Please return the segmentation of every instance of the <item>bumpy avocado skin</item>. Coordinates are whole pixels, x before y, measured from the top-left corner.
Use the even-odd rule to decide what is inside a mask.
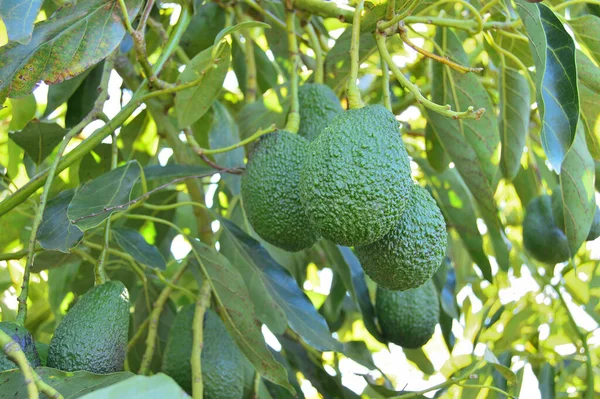
[[[26,328],[14,322],[0,322],[0,329],[7,334],[17,343],[18,343],[32,367],[37,367],[42,365],[32,336]],[[17,366],[0,351],[0,372],[17,368]]]
[[[445,221],[441,212],[435,201],[425,189],[417,184],[413,184],[411,188],[412,193],[408,200],[406,209],[396,226],[383,238],[369,245],[354,248],[364,270],[378,285],[393,290],[405,290],[417,287],[423,284],[433,276],[440,266],[444,255],[447,241],[447,235]]]
[[[298,95],[300,110],[300,125],[298,134],[311,142],[327,127],[335,116],[343,112],[341,105],[339,100],[333,91],[329,86],[322,84],[305,84],[299,88]]]
[[[554,264],[565,261],[569,259],[569,250],[567,238],[565,234],[558,226],[555,218],[553,214],[552,201],[551,197],[547,195],[542,195],[532,200],[527,207],[525,217],[523,221],[523,241],[525,249],[538,261],[549,264]]]
[[[205,314],[203,334],[203,347],[201,357],[204,397],[212,399],[241,399],[244,385],[244,373],[243,356],[239,351],[217,314],[209,309]],[[192,351],[193,335],[192,327],[195,309],[195,305],[191,304],[182,308],[176,317],[173,323],[163,358],[162,371],[171,377],[188,393],[192,394],[192,382],[190,356]]]
[[[403,291],[392,291],[378,286],[376,294],[376,312],[384,337],[392,342],[405,348],[418,348],[427,343],[434,333],[435,327],[439,320],[439,312],[438,295],[432,280],[428,280],[423,286]]]
[[[83,370],[100,374],[112,373],[123,370],[128,340],[129,320],[129,295],[125,286],[120,281],[110,281],[94,287],[82,296],[66,315],[57,328],[50,343],[47,366],[66,371]]]
[[[322,236],[337,244],[346,246],[365,245],[380,239],[396,225],[405,209],[410,190],[411,180],[409,159],[399,133],[398,123],[394,116],[382,106],[375,105],[347,111],[335,117],[330,124],[311,144],[300,174],[300,195],[311,222]]]
[[[278,131],[262,137],[250,156],[244,173],[242,177],[242,188],[243,204],[249,221],[258,235],[268,242],[285,250],[293,252],[308,248],[316,242],[318,235],[309,222],[300,199],[299,190],[300,169],[308,150],[308,142],[304,138],[286,131]]]

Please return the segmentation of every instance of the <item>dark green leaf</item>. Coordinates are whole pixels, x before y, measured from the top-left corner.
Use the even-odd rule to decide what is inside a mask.
[[[122,372],[102,375],[98,374],[93,374],[85,371],[67,372],[45,367],[38,367],[35,370],[43,380],[62,394],[65,399],[74,399],[86,394],[117,383],[127,379],[132,378],[134,374],[127,372]],[[0,399],[25,399],[29,398],[23,375],[19,369],[12,370],[0,373]]]
[[[226,107],[217,101],[213,105],[213,122],[209,134],[209,142],[210,148],[221,148],[230,146],[238,143],[240,139],[238,126]],[[224,153],[215,154],[214,157],[217,164],[223,167],[230,168],[240,167],[244,165],[244,148],[238,148]],[[238,195],[241,190],[241,180],[239,175],[235,175],[224,173],[223,178],[228,185],[233,195]]]
[[[486,348],[483,358],[494,367],[494,369],[500,373],[506,380],[512,384],[516,382],[516,375],[511,369],[500,362],[489,348]]]
[[[19,132],[11,134],[9,137],[22,148],[32,159],[39,166],[45,158],[49,156],[55,147],[61,142],[67,131],[55,123],[45,123],[37,121],[32,121],[24,129]]]
[[[423,373],[427,375],[431,375],[435,373],[435,369],[433,365],[427,356],[424,352],[422,348],[414,349],[403,348],[403,352],[406,356],[407,360],[413,362]]]
[[[69,98],[67,102],[67,110],[65,118],[65,125],[67,128],[71,128],[78,124],[93,109],[94,103],[99,94],[98,90],[102,78],[104,61],[102,61],[92,68],[92,69],[81,83],[76,90]]]
[[[67,209],[74,195],[72,190],[60,192],[58,196],[48,201],[43,216],[42,222],[38,231],[37,238],[43,249],[52,250],[68,253],[70,249],[78,244],[83,237],[83,233],[77,226],[72,224],[67,216]]]
[[[18,99],[14,98],[10,100],[12,118],[9,127],[9,131],[14,131],[21,130],[35,117],[37,105],[35,97],[32,93]]]
[[[507,379],[500,373],[496,369],[492,372],[493,382],[493,386],[494,386],[505,391],[507,390]],[[499,362],[506,367],[510,367],[511,363],[511,355],[510,351],[506,351],[501,354],[498,357]],[[508,396],[495,392],[490,392],[489,399],[508,399]]]
[[[250,136],[260,129],[264,129],[274,124],[281,129],[285,124],[290,105],[289,96],[280,102],[275,93],[272,93],[271,96],[264,97],[251,104],[247,104],[241,109],[236,118],[240,131],[241,138],[244,139]]]
[[[43,270],[50,270],[59,267],[63,264],[69,263],[73,263],[80,259],[78,256],[71,253],[58,252],[58,251],[45,250],[36,254],[33,265],[31,271],[35,273],[39,273]]]
[[[179,91],[175,97],[175,107],[178,120],[180,127],[188,127],[203,116],[209,109],[219,93],[228,70],[230,58],[230,46],[227,44],[223,44],[217,54],[213,54],[214,47],[210,47],[200,53],[192,59],[178,78],[178,84],[182,84],[190,82],[202,77],[201,81],[193,87]]]
[[[228,330],[235,340],[242,351],[261,375],[268,380],[284,387],[293,392],[293,387],[289,384],[286,370],[273,357],[265,344],[249,293],[240,274],[222,254],[196,240],[191,240],[190,242],[199,256],[204,273],[207,273],[220,308],[222,318]],[[198,272],[197,266],[193,261],[191,264],[198,280],[202,280]]]
[[[49,18],[36,26],[31,41],[26,45],[21,45],[15,42],[0,48],[0,104],[6,96],[20,97],[31,92],[41,79],[49,84],[57,83],[81,73],[107,56],[119,45],[125,33],[125,28],[122,22],[122,13],[116,0],[88,0],[70,4],[62,8]],[[125,0],[131,19],[136,15],[141,4],[141,0]]]
[[[257,84],[261,94],[269,89],[277,87],[278,72],[264,51],[255,43],[253,43],[254,52],[254,56],[256,64],[257,74]],[[246,81],[247,77],[246,64],[246,59],[245,54],[237,40],[233,40],[232,45],[232,66],[235,73],[241,90],[246,94]]]
[[[425,136],[427,159],[429,163],[438,173],[442,173],[448,166],[450,162],[449,157],[439,140],[435,134],[430,124],[427,124],[425,130]]]
[[[180,44],[189,57],[193,57],[200,52],[213,45],[215,37],[225,27],[226,14],[225,9],[218,4],[213,2],[207,2],[198,8],[180,42]]]
[[[43,0],[4,0],[0,2],[0,18],[5,25],[9,41],[15,41],[25,45],[30,41],[34,27],[34,23],[40,10]]]
[[[89,68],[75,77],[57,84],[51,85],[48,90],[47,106],[44,112],[44,116],[48,116],[62,104],[68,101],[92,70],[94,68]]]
[[[138,262],[147,266],[152,269],[165,270],[166,268],[166,264],[165,260],[158,250],[156,246],[148,244],[142,235],[136,230],[128,228],[116,228],[112,230],[113,237],[119,246],[130,255]]]
[[[150,377],[137,375],[125,380],[83,396],[82,399],[103,399],[112,397],[117,398],[140,399],[184,398],[190,398],[175,381],[170,377],[162,373],[159,373]]]
[[[112,154],[112,144],[101,143],[90,152],[84,155],[81,159],[78,172],[79,178],[79,183],[82,184],[94,179],[111,170]]]
[[[525,145],[525,141],[528,132],[530,111],[530,96],[531,96],[527,79],[516,70],[509,67],[503,67],[501,73],[499,90],[500,96],[500,104],[499,127],[502,146],[502,154],[501,165],[504,176],[509,180],[513,180],[520,170],[521,158]]]
[[[187,177],[210,176],[219,172],[218,171],[209,167],[201,165],[191,165],[169,164],[164,166],[156,165],[151,165],[144,168],[144,173],[147,181],[152,181],[162,179],[167,180]]]
[[[575,44],[554,12],[542,3],[533,4],[523,0],[516,0],[517,8],[525,26],[534,58],[536,71],[537,104],[542,120],[541,142],[549,162],[558,174],[567,152],[575,139],[579,113],[579,104],[577,84],[577,71],[575,63]]]
[[[61,305],[65,297],[71,290],[70,288],[78,273],[81,263],[81,258],[71,258],[71,261],[62,263],[58,267],[52,268],[48,271],[48,302],[56,320],[56,326],[64,316],[60,310]]]
[[[260,22],[256,21],[245,21],[240,23],[233,26],[230,26],[220,31],[217,35],[214,41],[214,48],[213,52],[217,50],[221,41],[228,35],[229,35],[243,29],[255,28],[257,27],[270,30],[271,26],[265,23]]]
[[[262,246],[255,240],[229,221],[219,216],[220,223],[226,228],[225,232],[232,237],[237,248],[256,268],[257,277],[261,280],[272,298],[279,304],[286,314],[290,327],[308,343],[319,350],[327,350],[342,351],[341,344],[332,337],[324,319],[316,310],[310,301],[291,276],[288,271],[274,261]]]
[[[124,205],[129,202],[132,189],[137,180],[139,179],[141,167],[137,161],[131,161],[123,166],[104,174],[93,180],[88,182],[78,189],[68,207],[67,214],[72,223],[84,231],[97,226],[118,210],[116,209],[104,210],[107,208],[123,205],[123,208],[118,209],[120,211],[126,210],[128,206]]]
[[[592,224],[596,205],[594,195],[595,166],[586,144],[582,127],[580,127],[576,138],[563,163],[563,169],[560,175],[560,188],[562,193],[565,233],[567,237],[571,254],[574,255],[587,237]]]
[[[554,399],[556,394],[555,385],[555,372],[553,366],[546,362],[542,367],[539,373],[538,378],[539,384],[538,384],[542,399]]]

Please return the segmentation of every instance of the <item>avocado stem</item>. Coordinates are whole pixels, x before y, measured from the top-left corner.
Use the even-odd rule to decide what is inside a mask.
[[[314,71],[314,83],[319,84],[324,84],[324,71],[323,54],[320,42],[316,32],[314,28],[310,22],[304,27],[309,37],[311,46],[315,54],[315,59],[316,67]]]
[[[350,54],[350,67],[351,67],[347,90],[347,95],[350,109],[356,109],[364,107],[364,104],[361,97],[359,88],[357,84],[360,59],[359,53],[360,41],[360,21],[361,15],[364,5],[364,0],[360,0],[356,7],[352,27],[352,32]]]
[[[298,133],[300,122],[298,91],[298,63],[299,59],[298,46],[295,31],[295,9],[286,6],[286,20],[289,51],[289,56],[291,65],[290,78],[290,89],[291,105],[286,124],[285,129],[286,130],[292,133]]]

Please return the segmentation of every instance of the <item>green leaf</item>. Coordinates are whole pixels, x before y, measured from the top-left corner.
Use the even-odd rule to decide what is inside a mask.
[[[413,362],[424,374],[428,375],[432,375],[435,373],[435,369],[433,365],[427,356],[424,352],[422,348],[412,349],[407,348],[403,348],[403,352],[406,356],[407,360]]]
[[[71,290],[70,288],[78,273],[81,263],[82,263],[81,258],[73,257],[70,261],[64,262],[57,267],[51,268],[48,272],[48,302],[56,320],[56,326],[64,316],[60,310],[61,305],[65,297]]]
[[[213,2],[205,2],[202,6],[198,8],[180,41],[180,44],[188,56],[192,57],[213,45],[215,38],[225,25],[226,15],[225,9],[218,4]]]
[[[62,140],[67,131],[56,123],[47,123],[36,121],[32,121],[23,130],[9,135],[12,140],[25,150],[25,153],[29,155],[38,166],[51,154],[53,150]]]
[[[35,273],[39,273],[43,270],[50,270],[59,267],[63,264],[69,263],[73,263],[80,259],[79,256],[75,255],[71,253],[67,253],[56,251],[49,250],[45,250],[36,254],[33,265],[31,271]]]
[[[596,205],[594,196],[595,164],[587,148],[582,127],[580,127],[572,147],[568,152],[563,163],[563,169],[560,175],[560,187],[562,195],[565,231],[572,257],[587,237],[593,221]]]
[[[80,161],[78,171],[79,183],[82,184],[94,179],[111,170],[112,156],[112,144],[101,143],[88,153],[83,156]]]
[[[5,25],[9,41],[19,42],[21,44],[27,44],[31,39],[34,27],[34,23],[41,8],[43,0],[4,0],[0,2],[0,18]]]
[[[65,372],[59,370],[46,367],[39,367],[35,369],[43,381],[47,383],[61,393],[65,399],[74,399],[91,392],[94,392],[102,388],[107,387],[127,379],[132,378],[133,374],[129,372],[121,372],[103,375],[90,373],[85,371]],[[14,369],[0,373],[0,399],[25,399],[29,398],[23,375],[19,369]]]
[[[273,92],[269,95],[265,96],[253,103],[247,104],[241,109],[236,118],[240,131],[240,135],[242,139],[248,138],[258,130],[267,128],[274,124],[281,129],[285,124],[287,115],[289,111],[290,105],[289,96],[280,101],[275,92]]]
[[[462,74],[440,63],[432,62],[432,100],[439,104],[450,104],[453,110],[464,111],[470,106],[482,107],[489,111],[483,114],[480,120],[453,120],[427,109],[428,123],[450,157],[480,206],[489,213],[495,213],[494,193],[495,181],[500,159],[500,143],[497,119],[493,111],[493,106],[486,91],[476,76],[472,73]],[[468,65],[469,61],[456,35],[450,29],[438,29],[435,40],[444,50],[444,55],[463,65]]]
[[[48,19],[38,24],[29,43],[24,45],[14,42],[0,48],[0,103],[7,97],[20,97],[31,92],[40,80],[53,84],[78,75],[110,54],[120,43],[125,33],[125,29],[121,19],[122,13],[116,0],[88,0],[70,4],[60,9]],[[141,4],[141,0],[125,0],[131,18],[135,17]]]
[[[483,358],[494,367],[494,369],[500,373],[509,383],[513,384],[516,382],[517,378],[515,374],[511,369],[500,362],[489,348],[486,347]]]
[[[541,139],[543,148],[551,165],[557,173],[561,173],[561,167],[567,152],[575,139],[579,113],[579,98],[577,86],[577,71],[575,63],[575,45],[573,40],[552,10],[542,3],[533,4],[523,0],[516,0],[518,12],[525,26],[536,68],[537,103],[542,121]]]
[[[256,28],[270,29],[272,27],[266,23],[255,21],[245,21],[240,23],[233,26],[228,27],[220,31],[215,38],[213,46],[212,57],[214,60],[217,56],[217,52],[220,52],[220,47],[221,43],[225,38],[226,36],[236,32],[243,29]]]
[[[287,270],[275,262],[264,248],[255,240],[245,233],[229,220],[219,217],[221,224],[225,229],[225,233],[231,237],[237,249],[255,269],[256,277],[261,280],[268,292],[284,311],[287,317],[290,327],[303,338],[309,344],[319,350],[341,352],[342,348],[340,343],[332,337],[326,322],[300,288]],[[240,269],[242,265],[234,265]]]
[[[447,154],[439,140],[435,134],[430,124],[427,124],[425,128],[425,140],[427,159],[429,163],[437,172],[442,173],[448,166],[450,162],[449,155]]]
[[[433,191],[433,195],[449,223],[459,234],[473,261],[477,264],[483,275],[489,281],[493,280],[491,267],[489,260],[483,249],[483,240],[477,226],[476,210],[473,201],[474,201],[465,184],[455,168],[448,168],[442,174],[437,174],[425,160],[420,158],[415,158],[415,160],[423,170],[427,176],[429,184]]]
[[[222,318],[228,330],[235,340],[238,346],[260,374],[266,379],[287,389],[294,393],[293,387],[288,382],[287,371],[275,360],[266,346],[260,327],[260,323],[257,319],[249,293],[239,272],[231,264],[226,257],[207,246],[196,240],[189,240],[200,258],[202,267],[209,277],[213,290],[214,295],[218,298],[219,305],[222,310]],[[197,280],[203,279],[197,276]],[[193,261],[190,265],[194,267]]]
[[[169,164],[164,166],[158,165],[152,165],[144,167],[144,173],[147,181],[162,180],[168,180],[187,177],[196,177],[205,175],[208,177],[218,173],[218,171],[209,167],[201,165],[191,165]]]
[[[205,114],[212,105],[219,93],[228,70],[230,58],[230,47],[227,43],[219,47],[219,51],[213,55],[213,47],[210,47],[200,53],[191,60],[178,78],[177,83],[182,84],[190,82],[202,77],[201,81],[193,87],[179,91],[175,97],[175,105],[176,113],[180,127],[187,127],[191,125]]]
[[[32,93],[28,95],[17,99],[11,99],[10,101],[12,118],[9,127],[9,131],[14,131],[21,130],[35,117],[37,105],[35,97]]]
[[[578,49],[576,57],[577,62],[578,74],[579,81],[585,85],[590,89],[596,92],[600,93],[600,68],[595,65],[584,53],[579,50]]]
[[[68,207],[67,213],[69,220],[83,231],[97,226],[113,214],[117,209],[104,210],[106,208],[118,206],[124,206],[118,211],[123,211],[127,209],[132,189],[139,178],[141,167],[137,161],[131,161],[123,166],[102,175],[95,179],[88,182],[78,189]]]
[[[69,98],[67,102],[67,110],[65,118],[65,124],[66,128],[71,128],[75,126],[93,110],[94,103],[99,95],[99,91],[98,91],[104,70],[104,62],[102,61],[92,68],[73,94]]]
[[[527,79],[516,70],[509,67],[503,67],[501,71],[499,90],[500,97],[499,106],[500,110],[499,121],[499,127],[502,146],[502,152],[501,165],[504,176],[509,180],[513,180],[519,172],[521,161],[529,126],[530,108],[530,91]]]
[[[150,377],[137,375],[128,379],[81,397],[83,399],[102,399],[114,397],[115,398],[142,399],[179,398],[190,398],[172,378],[162,373],[159,373]]]
[[[76,76],[68,80],[63,81],[63,82],[51,85],[48,89],[47,105],[43,115],[46,117],[56,110],[59,106],[68,101],[82,83],[93,68],[89,68],[77,76]]]
[[[273,63],[259,45],[253,42],[253,46],[257,72],[257,85],[260,90],[260,94],[265,92],[269,89],[275,88],[278,84],[278,73]],[[246,56],[237,40],[232,40],[232,67],[236,75],[240,90],[245,94],[247,90],[246,83],[247,78],[246,61]]]
[[[578,86],[580,98],[581,122],[583,125],[586,135],[586,141],[589,150],[594,159],[600,159],[600,103],[598,99],[600,95],[600,68],[596,67],[587,56],[578,50],[576,57],[578,70]]]
[[[593,15],[585,15],[571,19],[568,22],[576,37],[578,42],[585,45],[596,62],[600,64],[600,18]]]
[[[541,394],[541,398],[548,399],[554,399],[556,394],[555,385],[555,374],[554,367],[548,363],[545,363],[542,367],[538,375],[538,386]]]
[[[165,270],[166,268],[166,264],[165,260],[158,250],[156,246],[148,244],[142,235],[136,230],[122,227],[112,229],[113,238],[122,249],[130,255],[138,262],[147,266],[152,269]]]
[[[49,200],[44,211],[42,222],[38,230],[37,239],[42,247],[47,250],[53,250],[68,253],[70,249],[77,245],[83,237],[83,233],[77,226],[72,224],[67,215],[67,209],[75,194],[72,190],[61,191],[56,197]]]

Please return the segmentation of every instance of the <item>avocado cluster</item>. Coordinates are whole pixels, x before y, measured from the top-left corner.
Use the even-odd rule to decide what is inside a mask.
[[[30,332],[24,327],[17,323],[5,321],[0,323],[0,329],[8,335],[20,346],[26,357],[32,367],[37,367],[41,365],[40,357],[36,348],[34,340]],[[0,350],[0,372],[17,368],[17,366]]]
[[[310,142],[314,141],[321,132],[328,126],[335,116],[336,116],[344,111],[334,91],[328,85],[311,83],[302,85],[299,89],[298,93],[300,120],[300,124],[298,132],[300,136],[305,138]]]
[[[528,204],[522,226],[523,228],[523,243],[525,248],[533,258],[543,263],[552,265],[558,263],[567,261],[571,256],[567,237],[565,233],[565,220],[562,197],[560,191],[556,190],[552,196],[546,195],[542,195],[535,198]],[[600,236],[600,208],[596,206],[594,218],[589,232],[586,241],[594,240]]]
[[[49,346],[47,366],[65,371],[72,371],[83,370],[94,373],[101,374],[123,371],[127,347],[130,315],[129,314],[130,303],[127,288],[119,281],[110,281],[96,286],[83,295],[79,299],[66,315],[57,328]]]
[[[412,288],[405,291],[394,291],[378,286],[376,293],[376,301],[375,306],[377,316],[384,338],[405,348],[419,348],[429,341],[433,335],[435,327],[438,323],[440,314],[437,292],[432,280],[428,280],[426,283],[416,288]]]
[[[245,382],[245,359],[229,335],[219,316],[210,309],[205,314],[203,326],[203,346],[201,357],[204,397],[214,399],[242,399]],[[162,371],[171,377],[188,393],[192,394],[192,381],[190,357],[193,344],[193,322],[195,310],[195,305],[191,304],[183,307],[176,317],[173,323],[163,358]]]

